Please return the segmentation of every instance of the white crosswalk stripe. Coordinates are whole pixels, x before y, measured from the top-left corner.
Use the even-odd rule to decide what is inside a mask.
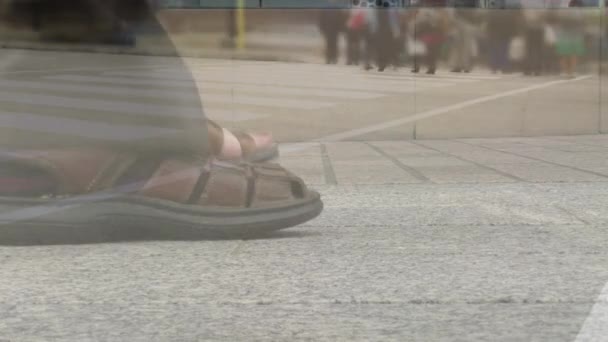
[[[211,67],[193,64],[190,72],[158,66],[147,69],[126,70],[122,69],[111,70],[71,71],[32,78],[0,79],[0,105],[9,104],[9,110],[0,109],[0,126],[57,134],[74,134],[95,138],[115,140],[141,139],[174,131],[155,127],[144,127],[134,130],[133,126],[95,121],[88,113],[110,113],[116,115],[132,115],[140,117],[160,117],[170,118],[176,116],[193,119],[202,117],[199,104],[202,99],[206,115],[212,119],[235,122],[261,119],[284,112],[326,109],[356,101],[372,100],[384,97],[476,82],[496,80],[501,76],[480,73],[468,74],[441,74],[434,76],[419,76],[403,71],[382,74],[343,67],[332,68],[321,65],[272,65],[256,63],[234,64],[230,63],[218,64]],[[56,115],[64,110],[68,118]],[[10,109],[19,105],[17,112]],[[76,113],[76,118],[69,117],[71,113]],[[50,110],[54,115],[45,115]],[[199,88],[194,89],[194,81]]]

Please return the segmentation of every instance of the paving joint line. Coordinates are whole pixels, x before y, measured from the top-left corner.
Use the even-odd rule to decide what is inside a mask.
[[[505,151],[496,149],[481,145],[472,144],[457,140],[453,140],[459,143],[467,145],[481,148],[496,152],[513,155],[527,159],[551,165],[565,168],[581,172],[590,174],[604,178],[608,178],[608,174],[601,173],[590,170],[583,169],[567,165],[557,163],[537,158],[528,156],[521,154],[509,151]]]
[[[447,156],[452,157],[465,162],[472,164],[481,168],[487,170],[494,172],[507,178],[520,182],[530,183],[529,181],[511,174],[502,171],[476,162],[456,155],[427,146],[422,144],[418,142],[411,141],[409,142],[422,147],[427,148],[435,151]]]
[[[548,141],[561,142],[568,142],[573,144],[574,145],[578,145],[582,146],[593,147],[601,149],[605,149],[608,150],[608,146],[596,145],[588,143],[570,142],[572,141],[564,140],[560,139],[556,137],[539,137],[540,139]],[[536,145],[532,145],[525,143],[521,143],[530,146],[534,146]],[[535,146],[537,147],[539,147],[539,146]]]
[[[338,185],[338,183],[334,168],[332,162],[328,153],[326,145],[322,143],[318,146],[320,146],[321,157],[322,161],[325,180],[327,185]]]
[[[435,183],[430,179],[421,173],[421,172],[414,168],[405,164],[398,159],[391,155],[385,151],[369,142],[364,142],[364,144],[371,148],[378,153],[384,157],[388,159],[394,164],[405,172],[417,179],[425,183]]]
[[[554,207],[579,221],[585,224],[586,225],[591,225],[591,223],[586,220],[582,218],[578,215],[563,207],[559,205],[554,205]]]

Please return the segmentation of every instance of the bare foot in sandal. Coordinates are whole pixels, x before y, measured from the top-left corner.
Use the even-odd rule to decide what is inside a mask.
[[[212,121],[208,119],[208,125],[209,139],[212,153],[220,160],[242,160],[250,162],[265,162],[277,158],[279,154],[278,147],[273,138],[271,133],[259,133],[231,132]]]
[[[277,164],[240,164],[232,162],[218,162],[212,157],[207,160],[196,160],[171,157],[164,159],[152,159],[129,153],[117,153],[110,150],[85,148],[81,149],[33,151],[14,153],[0,161],[1,176],[12,179],[7,183],[0,182],[0,244],[10,242],[11,237],[20,236],[27,230],[35,237],[55,239],[54,228],[67,227],[72,230],[83,231],[88,227],[108,227],[112,229],[127,229],[134,227],[164,230],[170,235],[172,229],[194,229],[205,234],[233,238],[291,227],[307,221],[319,215],[323,207],[319,194],[307,188],[302,180]],[[28,186],[17,186],[24,182]]]

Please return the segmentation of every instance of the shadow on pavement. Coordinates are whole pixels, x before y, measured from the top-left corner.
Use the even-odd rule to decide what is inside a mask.
[[[215,241],[246,240],[279,239],[301,238],[321,234],[317,232],[291,231],[278,231],[267,233],[232,234],[221,232],[202,231],[195,228],[171,227],[164,228],[124,227],[98,227],[94,226],[84,227],[29,227],[0,227],[0,246],[22,246],[92,244],[141,241]]]

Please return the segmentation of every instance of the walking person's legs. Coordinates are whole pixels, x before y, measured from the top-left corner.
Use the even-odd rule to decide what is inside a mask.
[[[511,70],[509,59],[509,48],[510,40],[501,40],[498,45],[497,48],[497,62],[498,70],[504,72],[510,72]]]
[[[528,28],[526,32],[526,57],[524,65],[524,73],[530,75],[540,75],[542,67],[542,56],[543,52],[542,50],[544,42],[543,41],[543,28]]]
[[[477,43],[474,32],[475,28],[470,25],[465,25],[465,28],[463,32],[463,42],[461,60],[464,72],[471,72],[473,68],[475,56],[477,52]]]
[[[358,65],[360,60],[360,33],[353,29],[349,29],[346,36],[347,38],[347,60],[346,65]]]
[[[354,34],[353,40],[352,53],[353,61],[354,65],[359,65],[361,61],[362,47],[362,35],[360,31],[355,31]]]
[[[385,37],[381,37],[379,34],[376,38],[376,56],[378,68],[378,71],[384,71],[388,64],[391,60],[391,55],[392,41]]]
[[[564,57],[565,71],[566,75],[573,78],[576,73],[578,65],[578,56],[574,55],[570,55],[572,56],[568,56]]]
[[[412,61],[413,61],[413,65],[411,71],[414,73],[418,73],[420,70],[420,59],[424,57],[418,55],[414,55]]]
[[[576,55],[574,55],[570,57],[570,69],[571,75],[574,75],[576,73],[578,66],[578,56]]]
[[[338,34],[334,32],[332,32],[327,34],[326,39],[327,46],[326,49],[326,60],[327,64],[336,64],[338,61]]]
[[[466,54],[464,24],[462,23],[456,23],[456,31],[451,40],[449,55],[449,63],[451,66],[451,72],[462,72],[465,68],[465,52]]]
[[[437,64],[439,56],[440,50],[440,45],[438,44],[429,44],[427,48],[426,65],[427,63],[427,74],[435,74],[437,68]]]
[[[405,37],[404,35],[400,35],[395,38],[395,39],[391,62],[395,68],[401,67],[402,65],[402,56],[404,55],[405,49]]]
[[[500,44],[495,40],[491,40],[487,43],[488,49],[487,55],[488,57],[488,64],[492,72],[496,72],[500,70],[500,64],[499,60],[500,60],[499,54],[500,54],[499,48]]]
[[[324,32],[323,34],[324,44],[325,42],[324,55],[325,63],[327,64],[331,64],[331,48],[330,35]]]
[[[373,68],[372,65],[373,60],[376,58],[376,42],[372,33],[366,30],[364,34],[364,38],[365,46],[363,61],[365,70],[369,70]]]

